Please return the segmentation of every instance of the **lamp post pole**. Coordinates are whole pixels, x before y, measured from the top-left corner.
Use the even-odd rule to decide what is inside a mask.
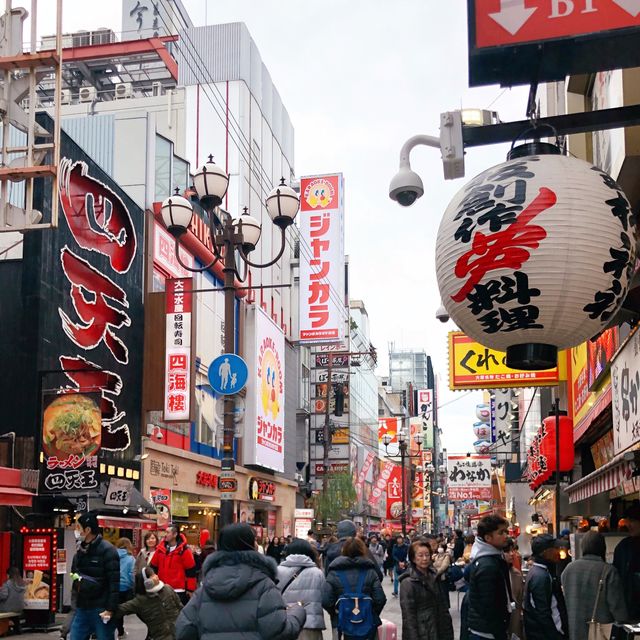
[[[209,155],[209,161],[194,174],[194,188],[201,206],[208,213],[208,231],[210,236],[213,257],[209,264],[196,268],[185,264],[180,257],[179,238],[188,232],[194,212],[193,203],[177,193],[162,202],[162,218],[166,228],[174,236],[176,259],[183,268],[192,272],[203,272],[212,269],[217,263],[221,263],[223,275],[224,309],[225,326],[224,333],[224,347],[226,353],[235,354],[235,307],[236,281],[245,282],[250,267],[260,269],[272,266],[282,257],[286,246],[286,230],[293,222],[299,210],[299,198],[293,189],[285,185],[284,180],[268,194],[265,205],[273,224],[281,230],[281,247],[275,258],[265,263],[254,263],[248,256],[256,247],[261,235],[262,225],[257,219],[249,215],[245,206],[243,215],[234,220],[229,213],[220,208],[229,185],[229,175],[213,162],[213,157]],[[230,474],[229,488],[238,488],[235,478],[234,439],[234,416],[235,400],[233,395],[225,395],[223,423],[223,457],[221,463],[222,472]],[[234,508],[233,493],[221,493],[220,519],[222,528],[233,522]],[[236,259],[236,250],[244,267],[244,274],[239,271]]]
[[[400,519],[403,537],[406,535],[407,509],[406,500],[406,459],[411,459],[413,458],[420,459],[420,453],[413,456],[407,452],[410,443],[402,427],[397,435],[399,453],[394,455],[387,454],[386,457],[390,459],[400,459],[401,471],[401,507]],[[414,434],[414,440],[418,448],[419,453],[423,442],[423,437],[422,433]],[[389,434],[385,434],[382,439],[386,452],[392,438]]]
[[[235,334],[235,284],[234,279],[236,270],[235,257],[232,243],[227,243],[225,247],[223,288],[224,292],[224,316],[225,320],[224,335],[224,347],[226,353],[236,353]],[[235,429],[234,420],[235,397],[227,394],[224,399],[223,412],[223,458],[221,462],[221,469],[225,471],[235,471],[235,464],[233,449]],[[221,500],[220,515],[221,528],[234,522],[234,516],[235,500]]]
[[[407,512],[406,505],[406,472],[405,474],[406,449],[407,445],[405,441],[399,444],[401,460],[401,476],[402,480],[401,493],[402,508],[401,515],[401,527],[403,536],[406,536],[406,522],[407,518],[406,516]]]

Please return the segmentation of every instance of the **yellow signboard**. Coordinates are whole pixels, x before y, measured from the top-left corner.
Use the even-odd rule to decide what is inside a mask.
[[[572,401],[572,416],[574,421],[574,425],[578,424],[587,413],[592,403],[589,402],[591,395],[589,388],[587,360],[587,346],[585,342],[570,350],[571,356],[571,369],[570,374]]]
[[[559,367],[541,371],[527,371],[512,369],[506,366],[506,354],[483,346],[461,332],[449,332],[449,385],[451,390],[531,387],[544,386],[553,386],[560,380],[566,380],[566,369],[564,352],[560,352],[558,357]]]

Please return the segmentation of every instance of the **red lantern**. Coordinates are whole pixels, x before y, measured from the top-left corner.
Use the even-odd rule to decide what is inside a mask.
[[[543,482],[558,470],[561,472],[568,472],[572,470],[574,465],[573,430],[573,422],[570,417],[561,415],[559,418],[559,453],[560,451],[559,470],[556,461],[556,416],[550,416],[544,419],[540,432],[541,436],[540,447],[540,455],[546,458],[546,466],[547,468]]]

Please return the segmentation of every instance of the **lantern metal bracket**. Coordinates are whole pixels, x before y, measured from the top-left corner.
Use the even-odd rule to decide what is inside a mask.
[[[554,128],[560,136],[634,126],[640,124],[640,104],[628,106],[539,118],[535,121],[538,127],[546,125]],[[486,145],[511,142],[524,130],[531,127],[530,119],[482,126],[462,126],[462,135],[465,148]]]

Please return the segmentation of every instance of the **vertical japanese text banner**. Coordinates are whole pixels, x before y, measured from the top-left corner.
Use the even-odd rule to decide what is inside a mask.
[[[449,455],[448,460],[448,499],[452,501],[475,500],[491,500],[491,456],[471,455]]]
[[[386,486],[387,498],[386,502],[387,508],[386,518],[389,520],[395,520],[400,518],[403,510],[402,493],[402,466],[394,464],[388,482]]]
[[[192,303],[192,279],[188,278],[166,279],[166,345],[165,368],[164,417],[165,422],[177,421],[184,422],[189,420],[191,416],[191,325]]]
[[[307,343],[335,342],[344,338],[344,191],[342,174],[307,177],[301,179],[300,234],[300,342]]]
[[[434,393],[432,389],[422,389],[417,391],[417,415],[422,419],[423,445],[426,448],[433,448],[434,428]]]

